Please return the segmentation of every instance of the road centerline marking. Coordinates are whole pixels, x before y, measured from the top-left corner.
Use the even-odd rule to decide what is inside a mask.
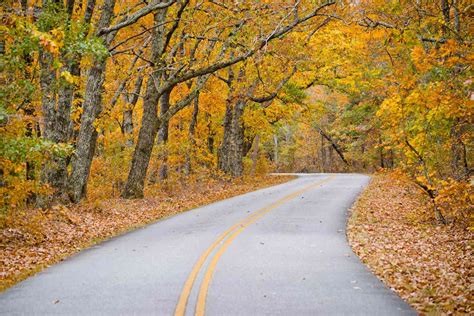
[[[205,272],[199,291],[195,314],[198,316],[203,316],[205,312],[205,308],[208,289],[216,266],[220,258],[233,241],[244,229],[252,224],[272,210],[312,188],[322,184],[331,180],[334,176],[329,177],[311,184],[301,189],[283,197],[268,206],[259,209],[232,226],[219,236],[206,250],[200,257],[193,267],[184,285],[177,304],[174,316],[184,316],[186,311],[186,306],[194,284],[200,271],[207,259],[216,248],[220,247],[213,256]]]

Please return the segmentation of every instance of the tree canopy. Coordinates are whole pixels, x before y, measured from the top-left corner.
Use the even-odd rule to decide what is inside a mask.
[[[46,206],[56,203],[78,202],[85,197],[119,195],[125,198],[143,198],[146,187],[175,179],[184,181],[204,175],[238,177],[271,171],[330,172],[371,172],[381,169],[395,169],[410,178],[432,199],[436,218],[442,223],[446,214],[464,207],[471,191],[474,101],[472,34],[474,8],[469,1],[457,0],[420,1],[329,1],[300,0],[290,1],[164,0],[158,1],[73,0],[7,1],[0,5],[2,24],[0,28],[0,207],[4,216],[29,206]]]

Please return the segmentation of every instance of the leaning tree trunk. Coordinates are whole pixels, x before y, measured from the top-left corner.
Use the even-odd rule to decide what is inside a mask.
[[[87,80],[85,97],[83,107],[84,111],[81,117],[81,123],[77,139],[75,155],[72,160],[72,171],[69,180],[69,196],[72,201],[76,203],[86,195],[86,187],[95,150],[98,133],[94,125],[95,121],[102,110],[102,95],[105,67],[105,61],[100,61],[91,68]]]
[[[152,32],[153,36],[151,49],[152,53],[151,59],[155,64],[153,71],[148,78],[146,88],[143,104],[143,108],[142,123],[140,128],[137,142],[134,151],[130,169],[124,189],[121,196],[124,198],[142,198],[144,194],[144,189],[147,172],[156,136],[161,124],[157,116],[157,112],[160,95],[157,87],[160,83],[162,79],[162,71],[163,63],[161,59],[164,51],[165,37],[165,30],[162,22],[166,20],[167,9],[162,9],[154,14],[154,23],[155,27]]]
[[[143,197],[144,186],[147,171],[155,139],[158,129],[157,107],[158,107],[159,94],[155,85],[154,80],[159,80],[159,78],[154,78],[150,77],[147,82],[146,92],[143,104],[143,112],[142,121],[138,137],[132,160],[130,169],[125,187],[122,193],[122,198],[139,198]]]
[[[83,106],[83,113],[81,117],[81,123],[77,139],[75,154],[72,159],[72,169],[68,184],[68,193],[71,200],[76,203],[85,196],[87,183],[90,172],[90,168],[95,151],[97,139],[97,132],[94,123],[98,116],[102,110],[102,99],[103,85],[106,67],[106,58],[97,59],[89,71],[87,80]],[[115,4],[115,0],[106,0],[102,6],[102,11],[97,28],[99,30],[103,29],[109,26],[113,16]],[[113,38],[113,34],[109,34],[105,40],[105,45],[108,46]]]

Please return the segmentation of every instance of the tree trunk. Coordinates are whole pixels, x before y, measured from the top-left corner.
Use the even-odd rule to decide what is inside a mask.
[[[338,144],[326,133],[318,126],[315,127],[315,128],[321,136],[321,148],[323,148],[324,139],[326,139],[334,150],[335,150],[338,155],[344,163],[344,164],[349,165],[348,161],[346,159],[342,150]],[[332,157],[332,156],[327,160],[331,162],[332,165]],[[328,149],[329,153],[329,155],[332,155],[330,149]]]
[[[77,139],[75,154],[72,159],[72,170],[68,185],[70,199],[77,204],[86,194],[86,188],[93,156],[94,156],[98,134],[94,124],[95,121],[102,110],[102,95],[105,67],[105,61],[99,61],[91,68],[87,79],[86,90],[83,107],[83,113],[81,117],[81,123]]]
[[[161,124],[157,115],[158,103],[160,99],[160,93],[157,88],[162,80],[162,71],[163,63],[161,59],[165,48],[165,30],[162,22],[166,20],[167,9],[162,9],[154,14],[154,25],[157,26],[153,29],[152,36],[151,59],[155,64],[153,71],[148,78],[143,104],[143,110],[142,123],[139,132],[137,143],[134,151],[130,169],[124,189],[121,196],[124,198],[142,198],[144,194],[144,189],[147,172],[155,140],[156,136]]]
[[[51,58],[50,54],[46,52],[42,52],[40,58],[42,85],[42,91],[47,91],[45,100],[43,98],[43,106],[45,121],[43,137],[56,143],[65,143],[69,141],[73,133],[73,123],[70,118],[70,113],[73,100],[75,96],[75,85],[62,80],[58,83],[57,76],[51,66]],[[67,168],[70,158],[68,157],[54,157],[42,167],[41,181],[56,189],[55,196],[65,193],[68,173]],[[65,66],[61,67],[61,72],[66,71],[70,73],[74,76],[80,76],[80,55],[67,56],[67,53],[63,52],[61,58]],[[84,15],[84,22],[87,26],[82,32],[87,35],[96,0],[88,0]],[[66,6],[68,16],[68,20],[65,24],[66,29],[70,27],[69,20],[73,12],[75,0],[68,0]],[[55,103],[52,99],[53,93],[57,95],[57,108]],[[25,0],[22,4],[28,4]],[[61,1],[55,1],[57,4]]]
[[[251,176],[254,176],[256,172],[256,170],[258,159],[259,144],[260,138],[259,134],[258,133],[255,137],[254,142],[254,146],[252,154],[252,161]]]
[[[195,154],[195,148],[196,144],[195,137],[195,131],[197,123],[197,119],[199,110],[199,93],[194,100],[194,104],[191,122],[190,123],[188,132],[191,149],[187,152],[186,157],[185,163],[184,170],[185,175],[190,175],[192,170],[191,161],[192,160],[191,156]]]
[[[228,101],[226,105],[226,111],[224,116],[223,127],[223,139],[220,147],[218,151],[218,168],[224,171],[228,169],[229,161],[228,162],[230,150],[232,134],[232,128],[233,110],[232,103],[229,96]]]
[[[134,130],[133,121],[133,109],[131,108],[127,105],[127,108],[124,110],[122,120],[122,132],[126,137],[126,147],[130,147],[133,146],[133,128]]]
[[[214,139],[215,133],[212,129],[211,119],[210,114],[206,112],[205,118],[206,116],[208,134],[207,137],[207,146],[209,153],[214,154]]]
[[[75,89],[74,85],[66,82],[61,82],[58,93],[58,100],[57,111],[55,111],[55,126],[53,131],[48,132],[52,138],[48,138],[56,143],[67,143],[72,133],[72,127],[73,125],[70,118],[70,113]],[[67,169],[69,157],[53,157],[52,161],[44,166],[42,172],[42,180],[56,189],[55,197],[63,193],[66,187],[68,174]],[[73,64],[63,67],[62,71],[69,71],[74,76],[80,76],[80,69],[78,64],[73,61],[68,61]]]
[[[450,5],[448,0],[441,0],[440,3],[441,8],[445,24],[442,27],[444,35],[446,36],[449,31],[450,19]]]
[[[147,81],[146,91],[143,104],[143,113],[141,125],[136,146],[133,155],[131,166],[122,196],[124,198],[142,198],[146,175],[154,143],[159,125],[157,114],[159,95],[155,85],[154,80],[159,80],[154,72]]]
[[[380,168],[384,169],[385,167],[385,159],[383,149],[382,143],[382,139],[379,135],[379,146],[380,162]]]
[[[133,132],[134,128],[133,121],[133,112],[137,102],[138,102],[139,97],[143,81],[143,76],[139,76],[136,81],[134,87],[132,94],[127,94],[126,98],[127,102],[126,107],[123,113],[122,122],[122,131],[126,138],[126,146],[129,147],[133,146]]]
[[[326,154],[325,140],[323,135],[321,133],[320,135],[320,159],[321,163],[320,170],[322,173],[326,172]]]
[[[54,138],[55,122],[56,96],[55,88],[57,84],[57,80],[56,71],[53,67],[53,56],[48,52],[41,49],[39,57],[40,71],[40,84],[42,95],[41,99],[43,116],[43,127],[42,136],[50,141]]]
[[[278,152],[278,137],[275,133],[273,136],[274,146],[274,161],[276,168],[277,172],[278,170],[279,157]]]
[[[103,87],[106,65],[106,59],[96,59],[89,71],[86,84],[83,107],[83,113],[81,117],[81,124],[77,138],[76,151],[72,161],[72,171],[68,183],[68,193],[71,200],[76,203],[85,196],[87,183],[90,172],[90,169],[96,146],[97,137],[98,135],[94,123],[96,119],[102,110],[102,97]],[[112,19],[115,5],[115,0],[105,0],[97,28],[99,30],[109,26]],[[107,47],[112,40],[113,35],[110,33],[105,41]]]
[[[159,175],[159,181],[167,180],[168,176],[168,154],[166,146],[169,136],[169,121],[167,120],[162,122],[159,131],[158,130],[157,144],[163,144],[163,151],[158,158],[161,162],[158,173]],[[171,92],[167,92],[162,95],[160,102],[160,118],[169,110],[170,104],[170,96]]]
[[[451,145],[451,149],[452,155],[451,162],[452,174],[455,179],[459,180],[466,179],[469,175],[469,169],[467,164],[465,144],[462,141],[461,135],[461,131],[458,122],[451,128],[451,138],[452,136]]]
[[[40,73],[40,83],[42,95],[41,104],[42,102],[43,122],[42,137],[53,142],[59,142],[61,133],[58,124],[56,108],[57,98],[56,90],[57,84],[57,76],[56,71],[53,67],[53,57],[51,53],[41,50],[39,55]],[[51,161],[47,162],[43,167],[41,177],[43,182],[47,183],[53,188],[60,189],[64,186],[65,176],[67,176],[66,169],[60,162],[59,159],[54,157]],[[43,202],[37,201],[41,204]]]
[[[242,99],[239,98],[234,106],[227,104],[226,113],[224,121],[224,138],[219,151],[219,169],[224,172],[234,177],[239,177],[243,175],[243,168],[244,134],[244,129],[242,123],[242,118],[246,102]]]

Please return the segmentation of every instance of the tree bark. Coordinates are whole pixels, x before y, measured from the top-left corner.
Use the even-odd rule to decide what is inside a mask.
[[[278,150],[279,152],[278,141],[278,137],[275,133],[273,136],[274,146],[274,161],[276,169],[277,171],[278,169],[279,157]]]
[[[53,142],[59,142],[61,138],[61,132],[57,125],[57,117],[56,112],[57,96],[56,92],[57,82],[57,76],[56,71],[53,67],[53,58],[52,54],[42,49],[39,56],[40,72],[40,84],[42,95],[41,104],[42,102],[43,122],[42,137]],[[52,188],[59,189],[64,185],[64,177],[67,176],[66,168],[59,163],[59,159],[53,156],[53,159],[45,164],[43,168],[41,177],[43,182],[48,183]]]
[[[251,176],[254,176],[256,173],[256,169],[258,161],[259,144],[260,138],[259,134],[258,133],[255,137],[254,142],[254,146],[252,154],[252,161]]]
[[[133,146],[134,141],[133,140],[133,133],[134,129],[133,120],[133,112],[137,102],[138,102],[139,97],[143,81],[143,76],[139,76],[135,82],[134,88],[132,93],[127,95],[126,99],[127,101],[126,107],[123,112],[122,121],[122,132],[126,137],[126,146],[129,147]]]
[[[169,121],[167,120],[162,122],[161,126],[158,132],[158,143],[162,144],[166,146],[169,136]],[[159,180],[162,181],[168,179],[168,166],[167,162],[168,158],[168,153],[166,147],[163,153],[162,162],[159,169]],[[160,107],[160,117],[163,117],[165,113],[169,110],[170,106],[170,92],[166,92],[161,98]]]
[[[195,137],[195,131],[197,124],[197,119],[199,111],[199,93],[194,100],[194,103],[192,116],[191,121],[189,126],[188,135],[190,143],[191,148],[190,149],[186,154],[184,170],[185,175],[190,175],[192,170],[192,157],[195,153],[195,148],[196,144]]]
[[[94,123],[98,116],[102,110],[102,99],[103,85],[106,67],[106,58],[101,59],[96,59],[88,74],[83,106],[83,113],[81,117],[81,123],[77,139],[75,154],[72,159],[72,171],[68,183],[68,193],[71,200],[76,203],[85,196],[87,183],[90,172],[91,163],[96,149],[97,133]],[[105,0],[102,10],[97,29],[101,29],[109,26],[113,16],[115,4],[115,0]],[[113,36],[111,33],[105,40],[105,45],[108,46],[112,40]]]
[[[165,30],[162,22],[166,20],[167,8],[160,10],[154,14],[154,25],[159,27],[153,28],[152,37],[151,60],[154,64],[153,71],[148,77],[143,104],[143,113],[141,125],[131,164],[130,169],[124,189],[121,196],[124,198],[143,198],[146,176],[156,136],[161,124],[157,115],[158,105],[161,95],[158,89],[159,85],[162,80],[162,62],[161,58],[165,48]]]
[[[168,140],[169,132],[169,121],[168,120],[164,121],[161,121],[160,127],[158,130],[156,142],[157,145],[164,145],[163,151],[159,153],[157,159],[160,164],[157,170],[153,170],[150,179],[150,183],[157,183],[157,177],[159,181],[167,180],[168,176],[168,167],[167,162],[168,154],[166,148],[166,144]],[[160,117],[163,117],[170,108],[170,99],[171,91],[170,91],[163,94],[160,99],[159,103],[160,107]]]
[[[229,88],[229,95],[227,101],[225,118],[224,119],[224,138],[219,151],[219,169],[226,173],[234,177],[239,177],[243,175],[243,157],[247,155],[252,146],[252,139],[245,143],[245,128],[242,119],[246,105],[250,101],[262,104],[264,108],[269,106],[278,93],[293,75],[296,71],[295,66],[292,72],[280,82],[272,93],[258,97],[254,95],[256,89],[259,82],[259,79],[254,80],[243,93],[241,92],[234,97],[233,84],[234,75],[231,69],[229,69],[228,79],[224,80],[227,84]],[[241,82],[245,77],[245,65],[242,64],[236,81]]]
[[[98,133],[94,125],[95,121],[102,110],[102,97],[105,65],[105,61],[100,61],[91,68],[87,79],[86,90],[83,107],[84,111],[81,117],[81,123],[77,139],[76,150],[72,160],[72,171],[69,180],[69,196],[71,200],[76,203],[80,201],[86,194],[86,187],[95,150]]]
[[[234,34],[219,47],[221,51],[215,61],[207,63],[200,67],[187,67],[187,71],[181,68],[173,74],[165,79],[163,75],[165,70],[174,68],[175,61],[170,61],[174,66],[168,68],[165,51],[176,28],[176,23],[171,26],[165,37],[159,33],[165,23],[166,11],[162,9],[161,19],[155,14],[155,26],[153,33],[152,57],[151,62],[154,66],[153,73],[155,89],[153,95],[156,99],[153,107],[155,113],[150,113],[149,117],[144,118],[135,150],[127,182],[122,196],[126,198],[135,198],[143,196],[145,178],[153,145],[153,139],[162,122],[170,119],[182,107],[176,106],[166,114],[167,119],[157,118],[156,111],[157,107],[156,103],[162,94],[173,89],[177,85],[196,78],[203,78],[205,82],[210,74],[222,69],[232,66],[249,58],[268,45],[270,41],[280,38],[290,32],[294,28],[318,15],[318,11],[336,3],[332,1],[323,4],[304,16],[296,19],[285,25],[278,24],[276,28],[268,35],[258,38],[253,47],[233,57],[232,53],[230,58],[224,58]],[[237,141],[233,142],[234,152],[241,157],[243,152],[238,150],[243,142],[243,131],[240,127],[242,115],[237,112],[242,112],[246,102],[237,103],[234,111],[236,112],[233,127],[233,134],[238,134]],[[100,29],[99,34],[111,32],[119,28],[130,24],[151,10],[160,9],[155,2],[133,14],[123,22],[117,23],[114,27]],[[178,10],[176,21],[180,21],[180,16],[188,2],[184,1]],[[212,40],[204,56],[210,56],[216,42]],[[242,174],[242,161],[234,167],[234,174]],[[149,116],[145,113],[153,112],[149,109],[144,109],[144,116]],[[160,43],[162,47],[154,47],[156,43]],[[234,27],[237,32],[241,24]],[[173,56],[173,52],[170,52],[169,56]]]
[[[206,112],[205,119],[206,117],[207,125],[207,129],[208,133],[207,138],[207,148],[209,152],[209,153],[214,154],[214,139],[215,133],[212,128],[211,118],[209,113]]]
[[[43,78],[42,91],[48,91],[46,97],[43,101],[43,108],[45,120],[44,131],[43,137],[56,143],[64,143],[68,142],[73,133],[73,124],[70,118],[70,113],[75,91],[76,90],[74,84],[62,80],[58,80],[56,73],[51,69],[52,58],[49,53],[42,52],[40,59],[42,78]],[[56,197],[64,193],[67,183],[68,172],[67,168],[70,158],[66,157],[53,157],[48,163],[43,166],[41,176],[42,182],[47,183],[56,190],[55,195]],[[79,76],[81,71],[80,66],[80,55],[68,56],[63,52],[61,58],[65,66],[61,67],[61,72],[67,71],[74,76]],[[88,0],[83,19],[84,23],[88,26],[90,22],[91,20],[96,0]],[[69,20],[72,14],[75,2],[74,0],[67,0],[66,7]],[[52,93],[57,94],[57,102],[52,100]],[[66,20],[66,28],[70,28],[70,23]],[[82,31],[85,35],[88,31],[88,27]],[[53,89],[46,87],[50,84],[54,85]]]
[[[461,127],[459,126],[459,122],[456,122],[451,129],[451,149],[452,155],[451,160],[452,176],[457,180],[463,180],[469,177],[470,172],[467,163],[466,150],[465,145],[462,141],[461,132]]]
[[[153,73],[147,81],[146,90],[143,105],[143,113],[141,125],[131,164],[131,166],[122,196],[124,198],[142,198],[147,170],[153,147],[156,135],[158,131],[159,125],[157,114],[159,95],[155,85],[154,80],[159,80],[156,73]]]
[[[224,136],[223,141],[219,150],[219,159],[218,161],[220,170],[234,177],[239,177],[243,175],[243,170],[244,134],[244,130],[242,122],[242,118],[246,104],[245,100],[239,98],[234,106],[229,102],[226,109],[226,115],[224,121]]]

